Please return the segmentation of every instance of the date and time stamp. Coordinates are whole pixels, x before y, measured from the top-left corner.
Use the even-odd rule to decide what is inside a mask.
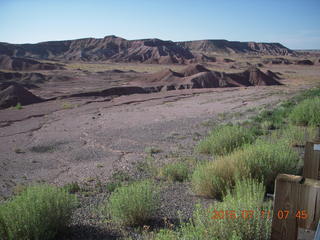
[[[279,210],[274,213],[273,213],[270,210],[266,211],[262,210],[258,211],[252,210],[242,210],[238,211],[232,210],[215,210],[211,211],[212,215],[211,214],[211,219],[215,220],[228,219],[232,219],[230,220],[241,218],[247,220],[249,220],[255,218],[265,218],[269,219],[273,217],[273,214],[274,214],[276,218],[280,220],[284,220],[288,218],[295,218],[304,220],[308,218],[308,214],[306,210],[300,210],[293,212],[294,211],[284,210]]]

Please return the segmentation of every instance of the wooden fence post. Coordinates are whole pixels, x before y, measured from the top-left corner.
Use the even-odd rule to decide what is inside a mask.
[[[309,141],[306,143],[304,161],[303,173],[303,177],[307,178],[316,179],[320,180],[320,140],[319,138],[313,141]]]
[[[271,240],[296,240],[298,236],[298,227],[314,230],[316,229],[320,215],[320,181],[312,179],[306,179],[301,176],[283,174],[279,174],[276,179],[275,190],[274,209],[272,223],[272,227]]]
[[[280,212],[285,213],[285,211],[293,212],[298,209],[298,203],[299,199],[297,199],[299,191],[299,187],[300,183],[304,178],[300,176],[292,176],[283,174],[277,175],[275,186],[275,194],[273,214],[272,223],[272,227],[271,240],[296,240],[298,235],[298,231],[297,222],[296,218],[288,215],[286,220],[280,218],[278,215]]]

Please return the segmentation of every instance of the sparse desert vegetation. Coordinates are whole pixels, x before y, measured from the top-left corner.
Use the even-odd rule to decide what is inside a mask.
[[[97,239],[218,240],[269,239],[271,228],[272,200],[265,196],[273,193],[275,177],[280,173],[301,173],[303,152],[306,141],[317,137],[320,114],[319,65],[315,56],[304,62],[301,56],[288,56],[292,51],[280,45],[266,44],[270,56],[259,55],[254,47],[255,56],[245,53],[239,54],[232,44],[225,52],[213,53],[193,49],[215,46],[216,41],[182,42],[178,43],[153,39],[141,39],[134,42],[137,52],[132,53],[132,41],[108,35],[105,39],[85,40],[81,44],[76,40],[64,42],[75,54],[50,52],[50,60],[46,56],[46,48],[41,45],[42,51],[34,52],[32,44],[24,51],[36,58],[29,61],[26,56],[0,56],[0,78],[0,104],[4,109],[0,110],[0,181],[0,191],[6,194],[0,196],[0,232],[5,240],[18,239]],[[229,211],[229,216],[240,215],[244,209],[265,213],[264,218],[246,219],[227,219],[215,214]],[[58,187],[44,185],[28,187],[29,183],[54,182]],[[107,49],[114,55],[112,59],[102,53]],[[243,43],[248,51],[252,51],[250,44]],[[88,40],[91,47],[83,49]],[[78,59],[80,55],[86,55],[87,59]],[[72,58],[65,61],[61,62],[64,57]],[[276,56],[280,52],[285,55]]]
[[[111,195],[109,199],[106,203],[105,211],[111,218],[114,222],[121,225],[130,226],[139,225],[148,223],[154,215],[159,205],[158,194],[158,190],[155,184],[150,181],[146,180],[145,181],[137,182],[132,183],[127,186],[122,186],[117,188]]]
[[[230,153],[236,149],[241,147],[245,144],[251,143],[256,139],[256,134],[251,128],[247,128],[237,125],[226,125],[224,126],[220,126],[213,130],[208,137],[198,143],[197,150],[201,153],[211,154],[218,155],[224,155]]]
[[[163,240],[172,239],[178,240],[187,239],[258,239],[265,240],[269,239],[271,228],[272,202],[265,199],[265,193],[273,193],[275,176],[280,173],[297,174],[301,169],[301,158],[299,154],[306,141],[317,137],[317,114],[309,116],[310,122],[298,121],[296,116],[303,116],[318,111],[319,88],[315,88],[301,93],[280,103],[273,108],[254,109],[232,118],[243,118],[247,112],[251,118],[240,121],[226,124],[228,117],[201,127],[210,129],[208,137],[197,132],[197,139],[191,134],[174,141],[185,141],[190,137],[193,142],[192,155],[181,156],[178,150],[169,153],[158,145],[140,148],[144,155],[144,159],[135,163],[130,172],[120,169],[113,172],[108,181],[103,182],[98,178],[89,177],[82,183],[72,182],[60,188],[44,185],[29,187],[23,186],[16,191],[16,195],[0,204],[0,232],[8,239],[18,239],[25,235],[27,239],[51,239],[67,230],[77,203],[76,198],[85,199],[93,199],[103,193],[103,203],[88,211],[102,216],[104,222],[109,223],[104,227],[113,229],[124,237],[135,239],[135,233],[145,239]],[[159,215],[164,213],[162,208],[173,203],[161,200],[168,186],[178,187],[180,183],[196,201],[183,213],[177,211],[178,219],[164,217],[161,221]],[[23,153],[52,154],[58,150],[63,150],[62,145],[68,142],[57,141],[51,143],[34,145]],[[228,212],[230,218],[243,214],[243,208],[266,214],[261,218],[245,219],[241,217],[234,219],[222,218],[219,214]],[[94,164],[95,171],[102,170],[106,167],[98,167],[100,164]],[[35,227],[35,223],[40,221],[45,223]],[[174,206],[185,205],[182,200]],[[201,204],[205,198],[210,204]],[[165,193],[169,196],[174,193]],[[186,217],[187,213],[191,218]],[[166,160],[163,164],[162,159]]]
[[[169,180],[170,181],[179,181],[181,182],[188,179],[189,171],[190,173],[189,166],[184,162],[176,162],[174,163],[170,163],[165,165],[160,171],[160,176],[162,176]]]
[[[73,210],[75,209],[77,203],[75,195],[71,195],[66,191],[53,186],[45,185],[34,186],[28,187],[16,196],[0,205],[0,233],[1,239],[9,240],[24,239],[54,239],[58,233],[60,233],[66,230],[71,219]]]
[[[290,114],[289,118],[292,123],[300,125],[309,125],[316,126],[320,124],[320,97],[314,97],[316,98],[307,99],[303,101],[296,106],[294,108]]]

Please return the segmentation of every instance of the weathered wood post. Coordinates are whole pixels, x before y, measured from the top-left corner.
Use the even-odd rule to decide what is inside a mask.
[[[303,177],[307,178],[316,179],[320,180],[320,128],[318,128],[318,138],[312,141],[309,141],[306,143],[304,159],[303,176]]]
[[[316,230],[320,215],[320,181],[312,179],[306,179],[301,176],[283,174],[279,174],[276,179],[275,190],[274,209],[272,223],[272,227],[271,240],[296,240],[298,236],[298,231],[299,227],[312,230]]]

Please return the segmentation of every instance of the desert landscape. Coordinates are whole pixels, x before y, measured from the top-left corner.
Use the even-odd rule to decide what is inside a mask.
[[[125,236],[140,240],[149,230],[130,229],[120,230],[110,222],[104,222],[96,210],[111,195],[119,181],[125,184],[151,178],[161,186],[161,206],[151,222],[144,225],[155,231],[168,225],[178,224],[177,211],[185,221],[191,217],[195,204],[199,201],[206,205],[213,201],[200,197],[193,191],[189,180],[169,181],[156,171],[172,163],[182,162],[194,169],[196,163],[210,156],[196,152],[195,147],[205,137],[211,129],[225,123],[240,124],[265,111],[273,111],[284,101],[289,100],[306,90],[319,87],[320,61],[320,52],[293,51],[277,43],[231,42],[223,40],[209,40],[182,42],[163,41],[158,39],[127,40],[112,35],[101,39],[93,38],[32,44],[18,44],[0,43],[0,129],[0,162],[1,196],[4,201],[30,184],[45,183],[76,188],[80,204],[73,215],[69,233],[66,239],[117,239]]]
[[[263,1],[205,1],[98,1],[52,1],[0,1],[0,240],[320,240],[320,61],[319,0]]]

